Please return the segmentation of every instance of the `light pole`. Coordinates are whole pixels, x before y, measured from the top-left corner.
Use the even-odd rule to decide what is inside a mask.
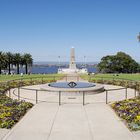
[[[84,66],[86,69],[86,56],[84,56]]]
[[[58,56],[59,64],[59,70],[60,68],[60,56]]]

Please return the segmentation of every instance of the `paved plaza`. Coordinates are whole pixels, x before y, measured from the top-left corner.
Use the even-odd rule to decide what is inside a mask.
[[[35,105],[9,132],[5,131],[6,136],[0,139],[5,140],[140,140],[140,131],[135,132],[131,132],[126,126],[124,122],[119,118],[111,108],[110,104],[106,104],[105,99],[106,99],[105,92],[99,94],[91,95],[86,94],[85,99],[85,106],[82,105],[82,97],[81,93],[74,94],[72,93],[62,93],[61,106],[59,106],[58,101],[58,93],[53,92],[40,91],[38,94],[38,104],[36,104],[35,96],[35,92],[30,90],[21,90],[20,96],[27,101],[34,103]],[[116,91],[110,91],[108,94],[108,102],[111,102],[125,99],[125,90],[118,90]],[[134,90],[128,88],[128,98],[134,97]],[[104,85],[106,89],[121,88],[117,86],[108,85]],[[36,89],[40,89],[42,85],[38,85],[34,86],[29,86],[28,88]],[[11,96],[17,100],[17,88]]]

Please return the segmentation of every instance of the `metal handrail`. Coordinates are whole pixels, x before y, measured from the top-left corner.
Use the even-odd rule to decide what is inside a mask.
[[[20,98],[25,99],[36,101],[36,103],[39,103],[37,102],[42,100],[39,100],[38,99],[38,95],[39,97],[38,92],[41,91],[45,91],[47,90],[39,89],[34,89],[22,87],[18,87],[18,95],[15,94],[15,90],[13,90],[13,94],[18,97],[18,100],[20,100]],[[26,90],[30,90],[35,91],[35,99],[25,98],[27,97],[21,97],[20,94],[20,89]],[[105,101],[107,105],[108,103],[108,94],[110,91],[123,90],[125,89],[125,99],[127,99],[127,93],[128,95],[127,88],[121,87],[119,88],[109,89],[105,89],[105,94],[106,98]],[[83,105],[87,104],[86,103],[85,99],[86,97],[86,93],[84,90],[81,95],[83,97],[82,101],[83,99]],[[62,94],[61,93],[63,92],[59,91],[58,94],[58,102],[60,106],[61,104],[61,100]],[[136,97],[136,89],[134,92],[134,97]],[[9,92],[9,97],[11,95]]]

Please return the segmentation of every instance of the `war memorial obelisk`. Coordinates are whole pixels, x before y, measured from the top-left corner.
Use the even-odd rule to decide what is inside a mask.
[[[75,69],[76,71],[77,67],[76,69],[75,56],[75,50],[73,46],[71,49],[70,60],[69,69]]]
[[[87,73],[87,69],[86,68],[84,69],[79,69],[76,67],[75,56],[75,49],[76,48],[72,47],[70,53],[70,57],[69,68],[60,68],[58,69],[58,73],[63,73],[67,74],[72,73]]]

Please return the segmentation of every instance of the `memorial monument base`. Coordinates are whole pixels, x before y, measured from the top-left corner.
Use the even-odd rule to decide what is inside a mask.
[[[75,52],[74,47],[71,48],[70,59],[69,68],[60,68],[58,69],[58,73],[62,73],[66,74],[73,73],[88,73],[88,70],[86,68],[78,69],[77,69],[75,61]]]

